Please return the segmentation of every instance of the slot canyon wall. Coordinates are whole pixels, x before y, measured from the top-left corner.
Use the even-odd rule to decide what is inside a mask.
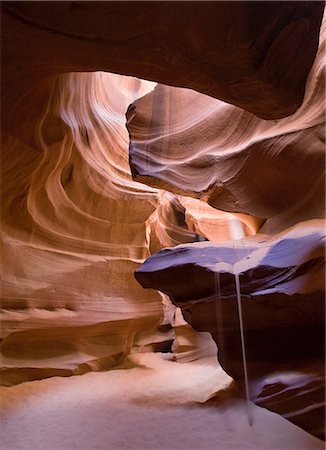
[[[131,351],[173,350],[178,361],[196,358],[216,350],[206,335],[196,334],[194,330],[209,332],[217,344],[219,360],[226,371],[241,383],[242,374],[234,277],[239,274],[253,401],[280,413],[319,437],[323,437],[324,265],[325,146],[324,141],[325,23],[321,26],[324,2],[116,2],[1,2],[2,52],[1,260],[2,383],[8,386],[24,381],[59,375],[66,376],[117,367]],[[221,297],[220,312],[216,313],[216,297]]]
[[[307,81],[303,105],[290,117],[267,121],[237,107],[189,90],[160,85],[130,106],[127,114],[130,137],[130,162],[134,179],[155,187],[200,199],[213,207],[238,215],[258,230],[256,235],[217,243],[193,243],[162,250],[148,259],[136,272],[136,279],[146,288],[155,288],[169,296],[175,306],[180,307],[186,320],[195,330],[209,332],[217,344],[219,361],[226,372],[243,386],[244,380],[243,352],[241,342],[237,282],[239,286],[245,335],[246,359],[252,400],[282,415],[317,436],[324,439],[325,409],[324,369],[325,365],[325,223],[324,219],[325,195],[325,22],[321,28],[319,49]]]

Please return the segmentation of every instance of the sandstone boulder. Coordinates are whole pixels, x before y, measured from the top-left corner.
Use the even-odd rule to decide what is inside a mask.
[[[265,235],[258,235],[238,241],[227,241],[215,244],[208,242],[195,243],[162,250],[148,259],[134,274],[143,287],[157,289],[168,295],[173,303],[182,309],[185,318],[197,331],[209,331],[217,344],[220,364],[235,379],[243,378],[243,372],[235,278],[239,276],[243,317],[246,339],[248,371],[251,376],[275,369],[281,363],[292,360],[322,357],[324,349],[323,335],[324,331],[324,227],[317,221],[303,223],[272,238]]]

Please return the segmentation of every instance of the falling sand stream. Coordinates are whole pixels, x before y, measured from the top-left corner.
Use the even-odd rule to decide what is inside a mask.
[[[253,417],[250,399],[249,390],[248,378],[247,365],[246,352],[245,345],[244,332],[243,319],[241,299],[240,283],[239,274],[235,273],[234,275],[235,277],[236,293],[237,303],[239,322],[241,345],[244,374],[245,389],[246,397],[247,412],[248,422],[251,427],[253,424]]]
[[[221,295],[220,278],[220,274],[219,272],[215,272],[214,282],[215,282],[215,295],[216,317],[217,326],[218,340],[218,352],[222,349],[224,344],[223,341],[223,330],[222,309]]]
[[[246,405],[248,422],[251,427],[253,424],[253,417],[250,399],[248,378],[246,354],[244,334],[243,318],[242,311],[241,296],[239,274],[235,274],[235,282],[236,290],[237,306],[239,322],[241,345],[242,357],[244,373],[245,388],[246,400]],[[224,344],[223,339],[223,328],[222,307],[221,296],[220,273],[215,271],[215,276],[214,280],[215,284],[216,313],[217,329],[218,336],[219,348],[222,349]]]

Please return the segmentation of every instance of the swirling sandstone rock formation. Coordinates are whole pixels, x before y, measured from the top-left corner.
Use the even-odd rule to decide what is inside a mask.
[[[144,292],[133,279],[133,272],[144,259],[164,247],[206,238],[216,242],[230,238],[236,228],[239,235],[253,235],[265,220],[264,232],[277,231],[304,219],[321,217],[323,185],[322,110],[323,69],[322,46],[306,83],[316,53],[323,2],[209,3],[173,3],[2,2],[2,160],[2,317],[3,383],[7,384],[54,375],[72,375],[115,366],[134,347],[166,350],[174,337],[171,322],[176,328],[177,340],[173,345],[179,359],[203,355],[188,328],[173,319],[174,309],[165,296],[153,291]],[[241,223],[230,214],[223,214],[196,200],[146,187],[132,180],[128,165],[128,139],[124,116],[129,104],[152,90],[153,84],[97,72],[102,70],[137,76],[197,91],[161,86],[129,108],[129,129],[132,141],[131,154],[134,175],[149,184],[205,200],[213,207],[240,214]],[[267,122],[257,118],[278,119],[295,112],[301,104],[305,92],[305,101],[291,118]],[[309,327],[296,310],[298,323],[303,323],[306,337]]]
[[[207,232],[205,226],[201,231],[197,223],[201,216],[201,205],[193,201],[191,214],[187,212],[190,207],[186,199],[147,187],[132,180],[128,160],[128,135],[125,125],[125,113],[130,103],[153,88],[153,83],[131,78],[99,72],[63,75],[52,81],[52,92],[45,105],[44,114],[38,118],[39,109],[28,115],[22,125],[15,121],[18,135],[3,133],[1,189],[2,195],[2,348],[2,383],[11,384],[26,380],[50,376],[79,374],[91,370],[100,370],[117,365],[132,348],[170,349],[175,334],[170,324],[173,318],[174,307],[156,291],[144,293],[133,277],[133,272],[144,259],[163,247],[194,241],[196,234],[208,235],[214,231],[217,236],[222,223],[227,237],[228,221],[236,219],[205,206],[207,213],[220,218]]]
[[[91,370],[99,370],[117,364],[129,351],[136,331],[156,325],[163,313],[159,293],[144,293],[132,279],[132,273],[144,258],[150,255],[146,235],[146,221],[153,212],[158,201],[156,191],[131,181],[127,155],[128,135],[125,126],[124,112],[131,100],[152,88],[150,83],[103,73],[63,75],[56,83],[45,114],[39,124],[37,139],[41,150],[23,143],[14,136],[7,136],[3,149],[2,164],[2,283],[3,367],[2,382],[6,384],[47,376],[76,374]],[[59,133],[50,141],[48,131],[53,125],[51,118],[56,115],[62,125],[63,135]]]
[[[128,110],[128,128],[131,136],[130,159],[134,179],[156,187],[200,198],[216,208],[235,213],[244,213],[256,218],[258,229],[265,220],[264,232],[277,232],[302,220],[324,217],[324,135],[325,25],[323,25],[319,50],[308,80],[304,104],[292,117],[275,121],[265,121],[233,106],[192,91],[159,85],[153,92],[135,102]]]

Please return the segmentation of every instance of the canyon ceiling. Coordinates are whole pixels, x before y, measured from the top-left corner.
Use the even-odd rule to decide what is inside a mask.
[[[325,22],[322,22],[324,2],[2,2],[1,7],[1,114],[2,142],[1,157],[2,353],[2,383],[7,386],[44,377],[76,375],[118,366],[131,351],[173,350],[177,359],[197,358],[213,348],[209,340],[193,330],[209,332],[217,344],[221,365],[234,379],[243,380],[236,308],[235,275],[239,277],[247,335],[249,370],[256,402],[273,409],[263,392],[271,373],[285,367],[299,371],[303,378],[288,389],[289,404],[293,393],[300,391],[300,403],[295,412],[274,409],[317,436],[322,437],[323,404],[324,309],[325,103]],[[216,285],[221,299],[220,322],[216,317]],[[176,308],[181,308],[189,328]]]

